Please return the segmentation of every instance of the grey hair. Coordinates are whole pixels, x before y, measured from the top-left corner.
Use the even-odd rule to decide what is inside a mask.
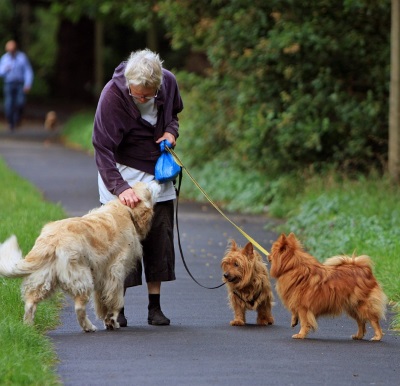
[[[127,86],[132,85],[159,89],[162,83],[162,61],[159,56],[159,55],[146,48],[147,49],[132,52],[127,62],[124,74],[126,79]]]

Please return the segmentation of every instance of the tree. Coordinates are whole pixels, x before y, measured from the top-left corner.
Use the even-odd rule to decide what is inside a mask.
[[[391,29],[391,69],[390,92],[389,132],[389,173],[395,181],[400,181],[400,0],[392,0],[392,13],[391,18],[392,22]]]
[[[387,166],[389,73],[390,51],[390,0],[302,0],[237,0],[233,1],[219,0],[163,0],[158,5],[167,23],[174,47],[186,46],[206,53],[211,65],[208,78],[190,88],[194,109],[193,136],[190,140],[197,145],[190,153],[193,161],[202,160],[201,154],[211,149],[223,159],[232,159],[243,167],[279,174],[297,170],[323,170],[332,166],[347,172],[367,172],[375,167],[382,171]],[[206,138],[200,147],[199,137]],[[191,108],[191,103],[187,103],[186,112]]]

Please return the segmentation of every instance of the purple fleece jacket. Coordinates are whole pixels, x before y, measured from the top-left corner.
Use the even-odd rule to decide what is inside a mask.
[[[128,183],[124,181],[116,166],[116,162],[149,173],[153,175],[156,162],[161,153],[159,145],[155,141],[161,137],[164,132],[168,132],[178,138],[178,130],[179,126],[177,114],[183,110],[183,106],[175,76],[167,70],[163,68],[163,78],[161,88],[158,92],[156,102],[158,112],[157,123],[154,127],[142,118],[140,112],[129,94],[124,73],[126,62],[122,62],[116,69],[111,80],[107,83],[102,92],[99,100],[95,116],[92,140],[95,151],[95,160],[101,177],[109,191],[117,196],[130,187]]]

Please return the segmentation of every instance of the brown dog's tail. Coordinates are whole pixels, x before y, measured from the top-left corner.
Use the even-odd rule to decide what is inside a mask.
[[[342,255],[344,256],[335,256],[328,259],[324,262],[325,267],[326,266],[338,266],[346,264],[349,265],[356,265],[359,267],[364,267],[368,268],[372,270],[373,263],[370,257],[366,255],[357,256],[348,256]]]
[[[19,247],[16,236],[12,234],[4,243],[0,244],[0,276],[8,277],[13,278],[19,277],[23,277],[28,275],[35,271],[43,265],[43,259],[23,259],[22,253]]]

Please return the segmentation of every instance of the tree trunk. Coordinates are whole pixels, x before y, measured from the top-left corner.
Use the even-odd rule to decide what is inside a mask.
[[[87,18],[82,18],[78,22],[74,23],[68,20],[62,20],[60,24],[58,35],[58,53],[55,68],[55,88],[53,92],[56,97],[69,100],[70,102],[89,101],[95,100],[94,95],[94,83],[95,79],[93,66],[95,61],[94,56],[94,26],[93,21]]]
[[[152,13],[151,22],[150,26],[146,32],[146,42],[147,48],[148,48],[154,52],[158,52],[159,51],[158,38],[158,31],[156,18],[154,13]]]
[[[95,76],[94,93],[97,98],[100,94],[104,85],[104,62],[103,58],[104,44],[104,22],[97,20],[95,23],[95,38],[94,51],[95,49],[94,58],[95,56],[94,64]]]
[[[18,44],[20,49],[26,52],[30,44],[30,34],[29,30],[31,19],[30,21],[31,15],[31,5],[25,2],[18,4],[17,8],[17,12],[19,17],[20,23],[20,35]]]
[[[392,0],[391,17],[391,67],[390,90],[389,131],[389,174],[396,182],[400,181],[400,0]]]

